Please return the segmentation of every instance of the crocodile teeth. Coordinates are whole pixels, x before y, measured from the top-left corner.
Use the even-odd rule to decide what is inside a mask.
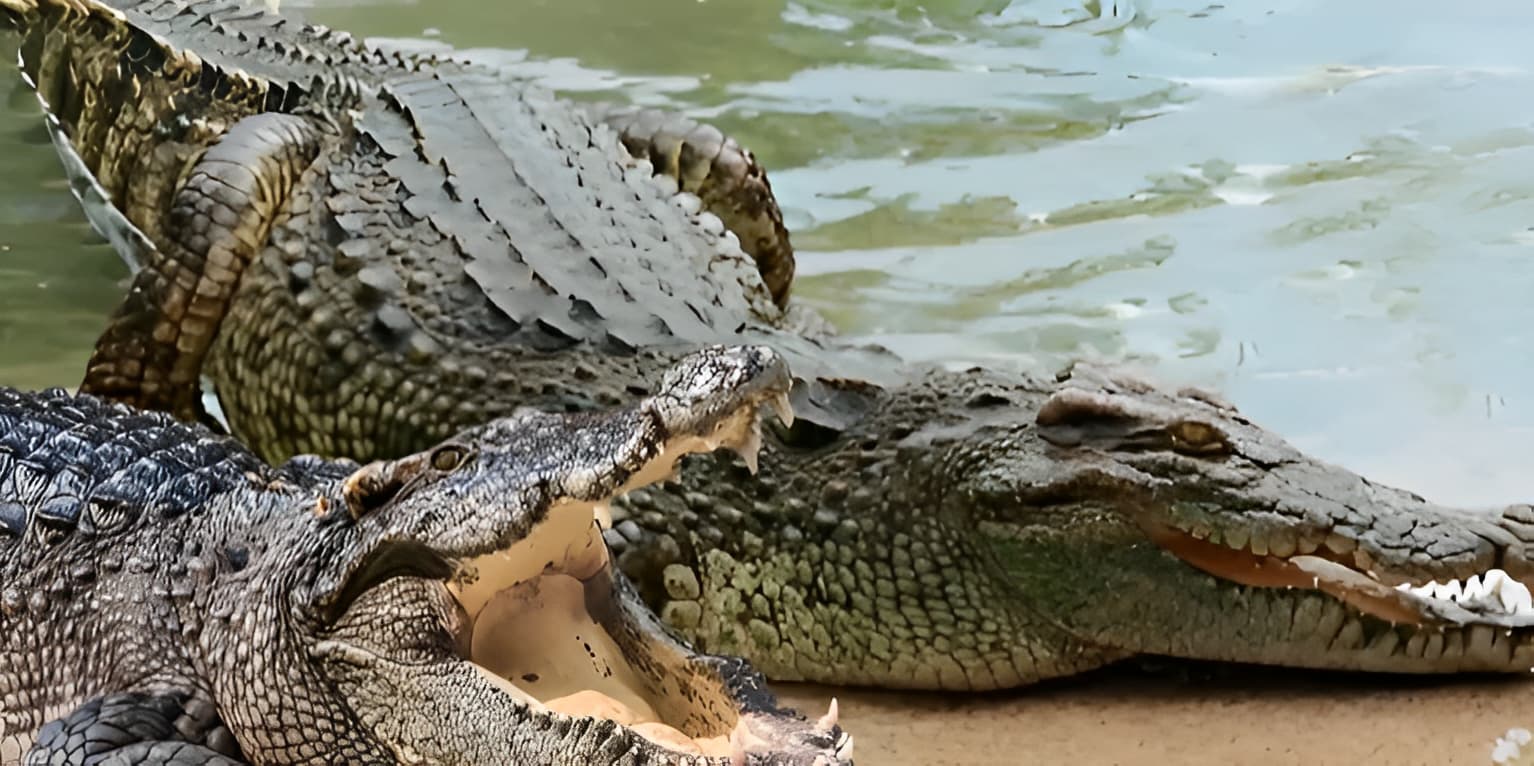
[[[613,523],[611,511],[611,506],[607,503],[598,503],[593,506],[594,516],[599,526],[603,530],[611,529]]]
[[[1527,587],[1516,581],[1508,580],[1508,584],[1501,588],[1498,594],[1505,610],[1511,613],[1534,612],[1534,596]]]
[[[753,422],[748,434],[742,443],[733,449],[741,457],[752,475],[757,475],[759,468],[759,454],[762,444],[761,430],[759,422]]]
[[[837,724],[839,717],[839,710],[837,698],[833,697],[830,702],[827,713],[818,720],[816,724],[816,728],[824,732],[828,732],[834,729]]]
[[[1475,611],[1525,615],[1534,614],[1534,597],[1527,586],[1511,577],[1504,570],[1492,569],[1482,575],[1475,575],[1463,582],[1454,579],[1444,583],[1430,582],[1421,586],[1413,586],[1408,583],[1397,585],[1396,589],[1422,597],[1452,602]]]
[[[788,393],[784,392],[776,395],[772,399],[768,400],[767,404],[774,412],[785,427],[791,427],[795,420],[795,414]]]
[[[729,739],[731,750],[731,766],[747,766],[750,753],[770,747],[769,743],[754,733],[746,723],[746,719],[742,717],[731,732]]]
[[[838,741],[835,746],[835,754],[841,761],[851,763],[854,753],[854,740],[852,735],[844,732]]]

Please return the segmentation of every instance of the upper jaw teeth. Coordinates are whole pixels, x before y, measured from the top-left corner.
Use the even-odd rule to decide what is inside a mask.
[[[1432,582],[1422,586],[1413,586],[1406,582],[1396,586],[1397,590],[1408,592],[1420,597],[1452,602],[1468,610],[1475,612],[1534,617],[1534,598],[1528,588],[1499,569],[1491,569],[1483,575],[1473,576],[1463,582],[1452,580],[1444,583]]]
[[[790,427],[794,424],[795,416],[794,411],[787,391],[776,395],[767,401],[768,405],[776,414],[785,427]]]

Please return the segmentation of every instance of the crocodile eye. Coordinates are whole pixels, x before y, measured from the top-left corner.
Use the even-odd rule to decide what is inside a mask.
[[[1172,446],[1175,451],[1187,454],[1216,454],[1229,452],[1230,448],[1222,432],[1209,424],[1197,421],[1183,420],[1174,424],[1168,429],[1172,442]]]
[[[463,463],[467,456],[467,450],[460,446],[454,445],[447,445],[437,449],[432,455],[431,464],[434,470],[445,473],[455,470]]]

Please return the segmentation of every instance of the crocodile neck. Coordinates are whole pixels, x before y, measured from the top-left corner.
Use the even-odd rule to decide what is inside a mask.
[[[33,398],[5,389],[0,396],[0,484],[6,516],[21,510],[24,523],[0,531],[0,668],[30,670],[22,678],[0,678],[0,745],[24,751],[38,727],[105,693],[172,689],[208,704],[271,682],[270,666],[254,667],[246,660],[259,645],[267,658],[287,657],[291,672],[320,687],[304,660],[305,650],[276,625],[289,619],[289,593],[312,568],[291,566],[307,552],[334,549],[331,531],[309,528],[314,518],[300,509],[319,491],[300,478],[269,468],[229,438],[215,437],[162,416],[134,412],[56,391]],[[253,726],[253,710],[230,708],[231,721]]]

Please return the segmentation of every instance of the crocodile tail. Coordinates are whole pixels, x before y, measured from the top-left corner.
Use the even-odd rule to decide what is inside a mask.
[[[737,238],[743,250],[752,257],[777,306],[786,308],[795,270],[795,258],[786,227],[765,172],[750,151],[712,125],[700,123],[678,113],[598,103],[586,107],[593,119],[614,128],[631,155],[651,161],[655,173],[676,180],[679,190],[696,194],[709,212],[714,213]]]
[[[337,110],[355,105],[366,85],[365,74],[379,59],[347,36],[270,13],[262,4],[227,0],[0,0],[3,18],[22,31],[20,60],[23,74],[38,95],[73,189],[94,225],[136,270],[155,256],[151,242],[164,242],[163,221],[180,175],[215,140],[241,119],[263,112],[294,112],[318,101]]]
[[[123,10],[92,0],[0,0],[6,18],[22,32],[19,61],[24,79],[34,89],[45,114],[47,130],[61,158],[70,186],[92,223],[134,270],[152,264],[162,222],[179,173],[228,124],[272,106],[274,91],[267,81],[206,66],[197,54],[176,48],[164,38],[136,24]]]

